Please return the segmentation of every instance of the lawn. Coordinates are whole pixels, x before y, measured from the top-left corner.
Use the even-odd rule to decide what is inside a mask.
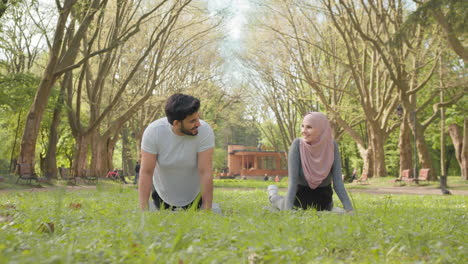
[[[409,184],[404,182],[400,183],[395,183],[393,177],[381,177],[379,178],[371,178],[368,183],[345,183],[346,189],[372,189],[376,187],[390,187],[392,186],[404,188],[407,187],[430,187],[439,188],[441,182],[436,181],[423,182],[419,184],[413,183]],[[215,179],[214,184],[216,187],[247,188],[253,188],[266,190],[267,186],[272,184],[276,184],[281,188],[287,188],[288,182],[287,178],[283,178],[281,182],[277,183],[272,181],[248,180],[242,180],[238,179],[226,180]],[[447,181],[449,189],[468,190],[468,182],[464,180],[459,176],[449,176]]]
[[[467,239],[467,196],[374,195],[359,193],[350,194],[356,209],[355,215],[340,215],[311,211],[275,212],[268,209],[267,196],[263,189],[237,190],[215,189],[215,200],[223,209],[223,216],[208,212],[187,211],[183,212],[160,211],[143,213],[136,209],[137,193],[134,187],[114,185],[98,185],[98,189],[67,192],[60,190],[41,192],[29,192],[21,191],[0,194],[0,263],[464,263],[468,260]]]

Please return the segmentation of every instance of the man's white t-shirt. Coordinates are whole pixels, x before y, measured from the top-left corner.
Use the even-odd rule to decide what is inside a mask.
[[[205,121],[200,120],[201,125],[198,129],[198,134],[194,136],[185,135],[181,137],[172,131],[172,126],[165,117],[152,122],[145,130],[143,135],[141,149],[149,153],[157,155],[157,162],[153,177],[153,184],[157,192],[163,201],[174,206],[185,206],[194,201],[200,190],[200,182],[197,163],[197,153],[207,150],[214,147],[214,134],[212,129]]]

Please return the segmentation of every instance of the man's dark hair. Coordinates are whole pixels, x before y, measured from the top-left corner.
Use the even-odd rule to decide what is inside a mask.
[[[179,93],[176,93],[169,97],[166,102],[165,109],[165,113],[167,117],[168,122],[172,125],[174,120],[179,120],[179,121],[183,120],[188,116],[198,112],[200,105],[200,100],[192,96]]]

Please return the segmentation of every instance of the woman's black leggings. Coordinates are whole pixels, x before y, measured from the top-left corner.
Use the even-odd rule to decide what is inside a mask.
[[[332,189],[331,184],[324,187],[319,187],[315,189],[312,189],[308,186],[298,185],[298,189],[296,194],[296,198],[294,202],[294,207],[305,209],[314,208],[318,211],[323,211],[325,210],[330,211],[333,207],[333,201],[332,197],[333,193]]]

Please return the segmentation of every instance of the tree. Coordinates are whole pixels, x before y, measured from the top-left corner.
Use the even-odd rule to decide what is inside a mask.
[[[328,112],[334,129],[335,139],[339,139],[344,131],[349,133],[358,144],[365,164],[365,173],[386,176],[383,143],[393,127],[387,124],[391,118],[390,114],[395,106],[397,98],[392,92],[395,88],[388,79],[379,56],[368,44],[356,37],[355,33],[349,29],[351,23],[344,21],[335,24],[328,19],[316,19],[328,15],[316,10],[324,10],[306,2],[293,2],[278,3],[273,1],[272,6],[267,6],[269,19],[262,18],[261,26],[268,34],[260,35],[259,39],[266,38],[266,43],[261,45],[262,50],[255,50],[255,67],[257,71],[268,72],[268,80],[264,82],[264,89],[260,94],[270,94],[275,99],[269,101],[270,107],[280,103],[280,98],[288,98],[289,105],[283,103],[277,112],[285,114],[285,110],[300,114],[294,118],[283,116],[277,119],[277,123],[287,120],[300,119],[305,112],[314,110],[318,111],[318,103]],[[297,125],[289,124],[285,127],[293,128],[291,132],[292,140],[296,135]],[[360,134],[359,125],[366,121],[368,131]],[[270,50],[275,52],[262,58],[266,46],[271,46]],[[274,59],[275,65],[268,65]],[[262,66],[259,62],[266,62]],[[278,51],[279,46],[282,50]]]
[[[467,10],[467,5],[466,1],[458,0],[413,0],[417,5],[417,9],[411,14],[407,18],[399,34],[404,35],[408,33],[417,23],[427,28],[431,23],[435,23],[439,25],[450,48],[463,60],[465,65],[468,63],[468,51],[463,42],[463,38],[466,33],[467,22],[466,18]]]
[[[2,64],[8,73],[17,73],[32,72],[34,66],[38,59],[45,50],[45,44],[47,37],[47,33],[50,29],[46,26],[36,24],[37,20],[44,21],[46,25],[48,20],[46,16],[48,12],[46,8],[39,9],[39,3],[36,0],[32,1],[20,1],[16,3],[14,8],[9,9],[1,19],[2,28],[0,32],[0,49],[3,55]]]
[[[425,30],[419,27],[413,28],[411,37],[403,38],[397,38],[395,34],[402,26],[404,8],[401,2],[391,2],[387,3],[383,1],[371,2],[361,2],[357,4],[344,0],[326,2],[329,12],[338,19],[342,16],[348,18],[351,23],[352,27],[363,40],[370,44],[380,56],[391,81],[399,91],[401,104],[405,110],[403,122],[407,122],[416,138],[416,143],[420,160],[424,168],[432,168],[432,163],[424,136],[424,131],[430,123],[434,121],[438,116],[436,111],[423,123],[419,121],[416,114],[429,105],[433,98],[438,97],[438,91],[433,90],[430,96],[422,103],[416,101],[416,93],[422,91],[436,69],[437,61],[426,55],[435,53],[437,57],[440,52],[436,49],[438,40],[434,38],[425,39]],[[372,26],[365,26],[357,15],[357,10],[363,10],[372,23]],[[422,77],[423,68],[428,69]],[[431,175],[432,180],[436,175]],[[379,33],[380,29],[385,31]]]
[[[29,163],[33,168],[35,152],[37,138],[43,114],[53,86],[61,75],[72,67],[75,67],[74,63],[76,59],[79,45],[86,32],[94,18],[95,13],[107,4],[107,0],[100,1],[94,0],[86,7],[84,6],[82,10],[84,14],[76,32],[74,30],[75,22],[72,22],[66,26],[73,8],[78,8],[76,4],[78,0],[65,0],[62,5],[59,1],[56,1],[59,16],[56,25],[53,42],[50,46],[49,59],[43,75],[27,117],[24,131],[21,142],[20,154],[18,158],[18,162],[23,163]],[[69,43],[68,49],[63,46],[64,43]],[[78,13],[78,10],[73,11]]]
[[[67,83],[67,102],[71,126],[77,141],[77,152],[73,169],[80,176],[80,169],[86,167],[88,149],[91,154],[90,170],[96,175],[104,175],[112,166],[114,149],[127,122],[135,115],[145,118],[146,121],[160,112],[158,107],[167,97],[169,93],[180,91],[193,83],[186,71],[192,71],[185,66],[190,65],[190,58],[198,56],[197,52],[206,47],[207,43],[204,39],[217,27],[218,23],[211,23],[204,17],[198,13],[191,14],[191,12],[201,12],[194,7],[189,5],[192,1],[174,1],[158,7],[147,22],[143,25],[141,34],[136,35],[132,40],[139,40],[125,43],[122,47],[88,62],[80,67],[77,75],[68,74],[70,79]],[[84,52],[84,57],[105,40],[115,38],[119,31],[125,31],[126,19],[132,19],[130,6],[116,6],[120,19],[119,24],[114,25],[115,30],[107,30],[106,26],[102,24],[102,30],[87,41],[89,47]],[[147,101],[156,102],[156,105],[150,104],[146,107],[152,109],[139,111],[145,106]],[[144,129],[139,129],[134,135],[138,138]],[[138,126],[147,124],[137,122]],[[83,110],[89,108],[89,112]],[[103,16],[105,21],[106,12]],[[76,81],[71,80],[76,77]]]

